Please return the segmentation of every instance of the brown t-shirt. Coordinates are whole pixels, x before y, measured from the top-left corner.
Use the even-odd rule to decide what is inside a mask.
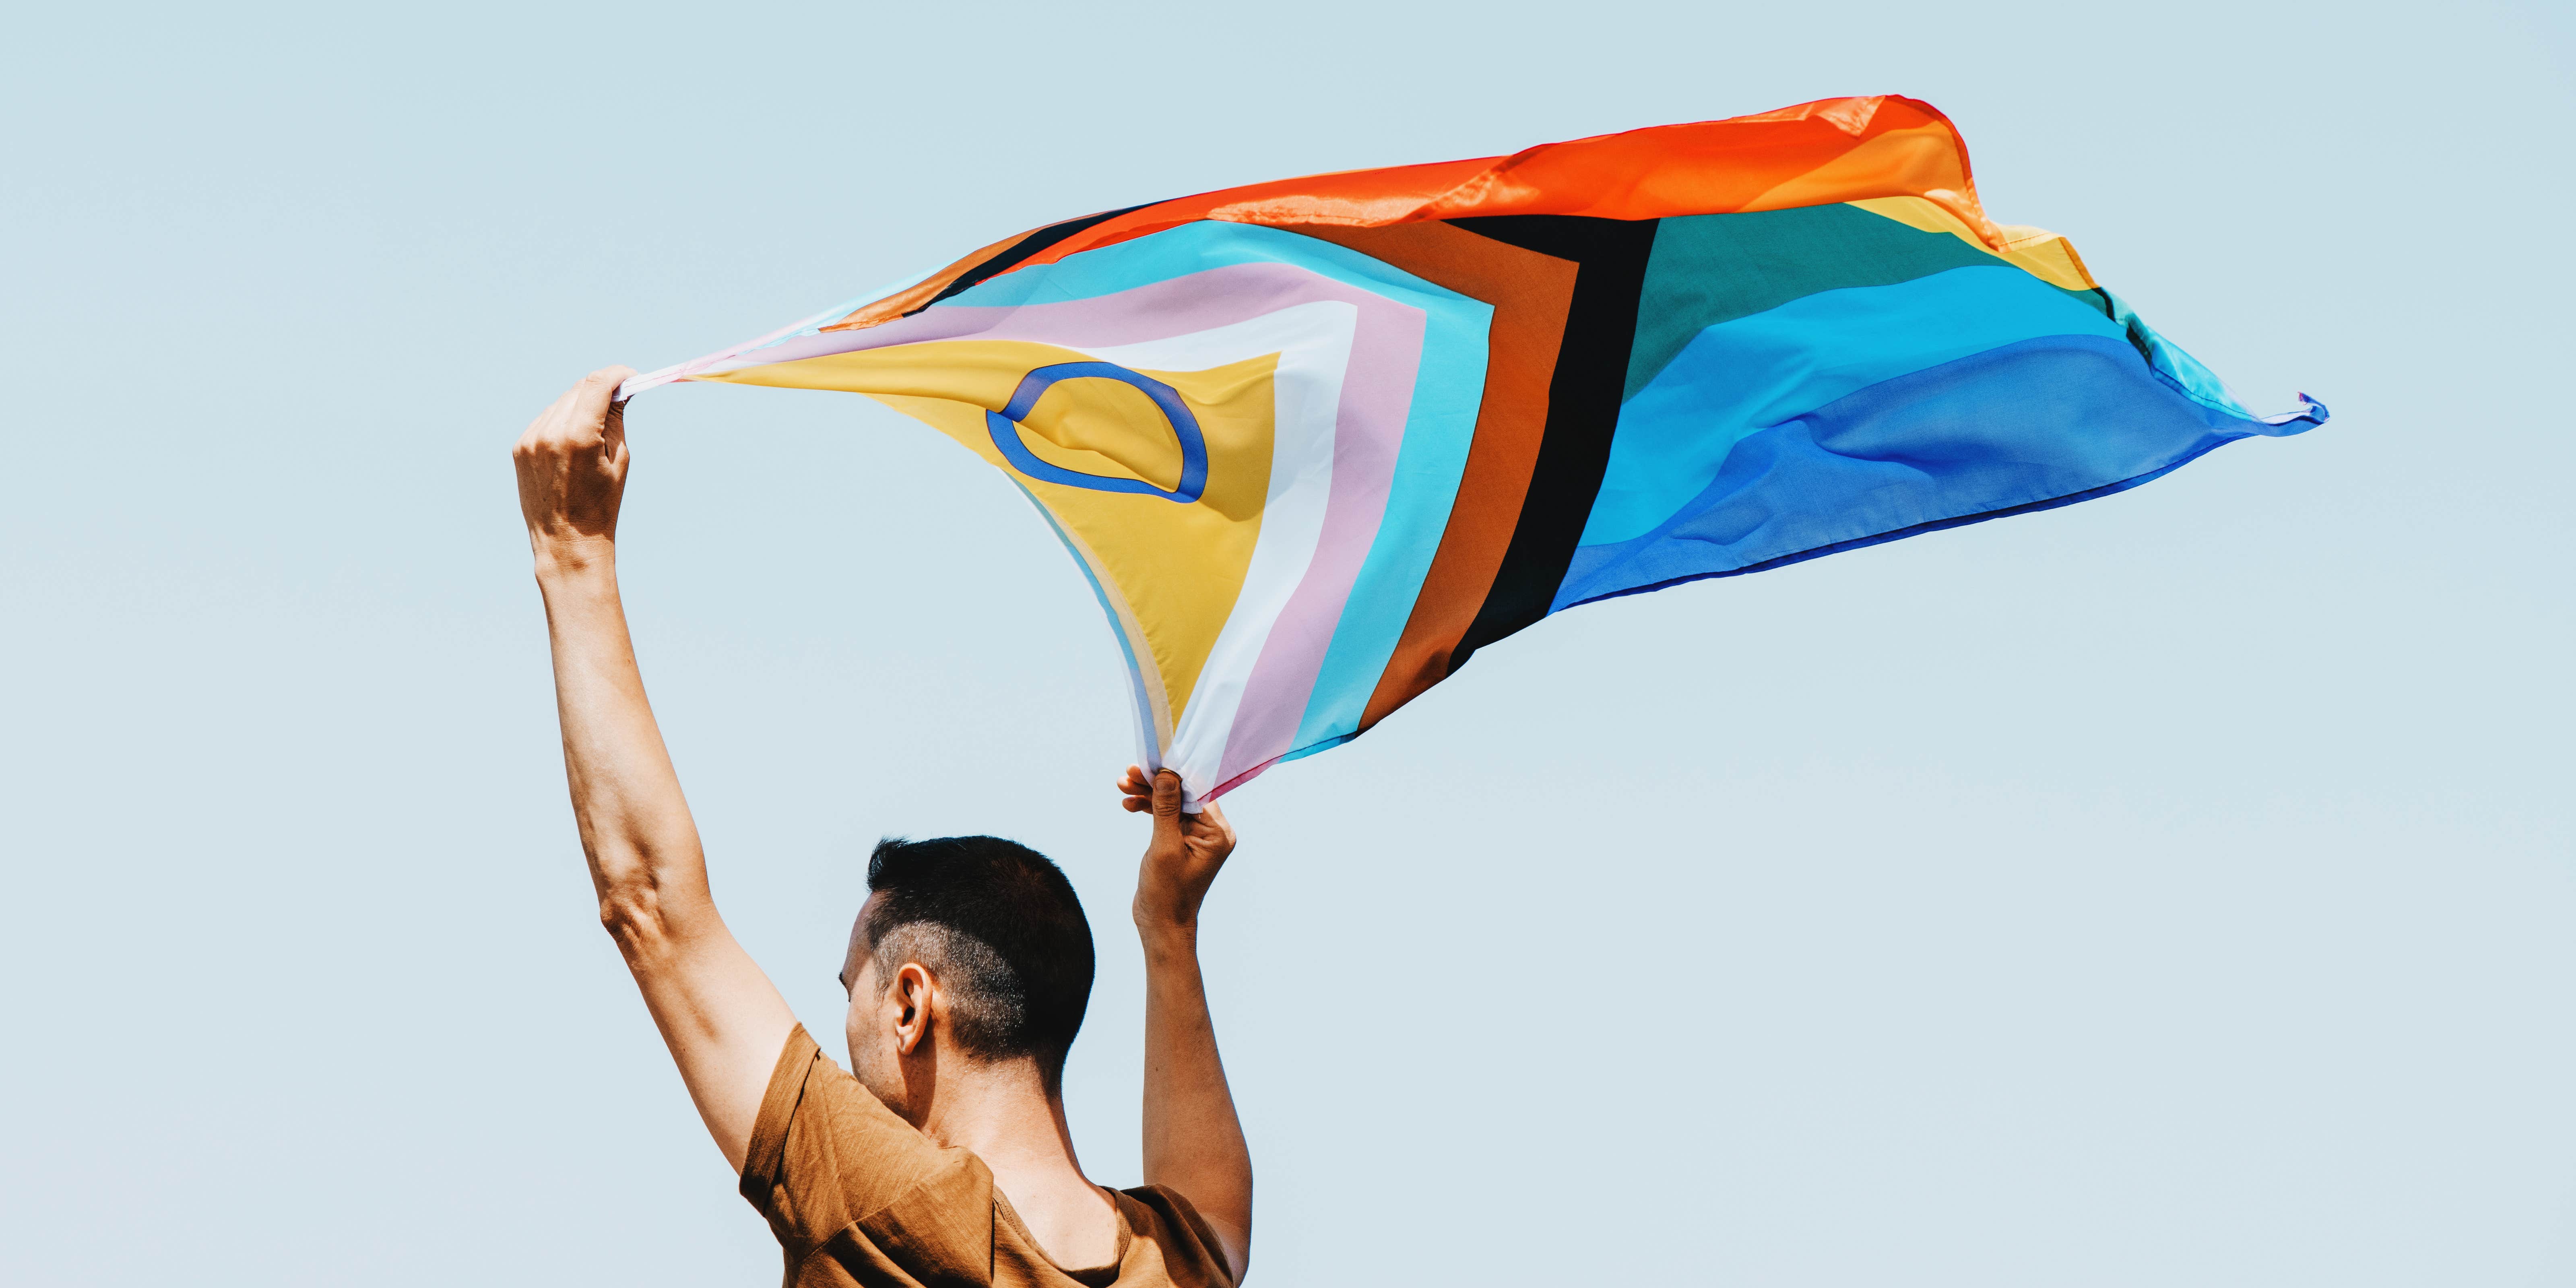
[[[1111,1265],[1068,1271],[1051,1263],[998,1190],[986,1165],[969,1150],[936,1146],[828,1058],[800,1025],[790,1034],[771,1078],[749,1146],[739,1190],[768,1220],[785,1253],[787,1288],[924,1288],[953,1285],[1033,1288],[1232,1288],[1232,1279],[1214,1233],[1182,1195],[1156,1185],[1112,1193],[1119,1223],[1117,1259]]]

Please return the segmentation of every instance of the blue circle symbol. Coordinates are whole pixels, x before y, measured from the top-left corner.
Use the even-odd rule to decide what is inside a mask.
[[[1037,480],[1094,490],[1155,496],[1183,504],[1198,501],[1205,488],[1208,467],[1204,438],[1196,419],[1178,393],[1167,384],[1109,362],[1086,361],[1046,365],[1027,372],[1002,411],[985,411],[988,430],[997,449],[1020,472]],[[1100,475],[1058,467],[1035,456],[1021,439],[1021,422],[1048,388],[1061,380],[1095,378],[1121,381],[1147,395],[1165,415],[1181,449],[1184,463],[1177,488],[1167,491],[1138,479]]]

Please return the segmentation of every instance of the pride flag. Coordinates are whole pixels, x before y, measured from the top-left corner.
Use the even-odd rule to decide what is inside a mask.
[[[1975,194],[1964,144],[1946,116],[1909,98],[1824,100],[1757,116],[1629,131],[1490,158],[1290,179],[1090,215],[996,242],[891,293],[845,303],[754,341],[631,380],[621,396],[682,379],[859,392],[927,423],[988,460],[1032,500],[1089,578],[1127,659],[1142,764],[1178,770],[1194,808],[1273,765],[1353,738],[1492,644],[1561,608],[2122,491],[2245,435],[2293,434],[2326,419],[2322,405],[2259,418],[2095,281],[2063,237],[1989,221]]]

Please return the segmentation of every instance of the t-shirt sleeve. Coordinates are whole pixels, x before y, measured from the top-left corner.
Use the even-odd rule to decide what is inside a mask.
[[[919,1205],[926,1191],[939,1195],[957,1189],[961,1168],[972,1167],[963,1151],[940,1149],[825,1055],[800,1025],[789,1036],[768,1084],[746,1155],[739,1191],[769,1222],[792,1264],[860,1222],[894,1207]]]
[[[1154,1241],[1164,1275],[1175,1288],[1233,1288],[1235,1280],[1215,1233],[1185,1196],[1163,1185],[1143,1185],[1120,1191],[1141,1208],[1142,1221],[1133,1209],[1129,1219],[1138,1234]]]

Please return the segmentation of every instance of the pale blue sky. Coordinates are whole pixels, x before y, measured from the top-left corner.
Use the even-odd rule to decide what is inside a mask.
[[[542,629],[503,449],[558,388],[594,365],[684,360],[1051,218],[1297,172],[1441,159],[1848,93],[1907,92],[1955,116],[1995,216],[2069,233],[2100,277],[2264,411],[2311,392],[2336,418],[2304,438],[2244,442],[2125,496],[1571,612],[1505,643],[1363,740],[1270,774],[1230,803],[1247,841],[1209,907],[1211,991],[1259,1169],[1257,1283],[2008,1285],[2576,1285],[2576,833],[2570,815],[2569,209],[2570,23],[2542,7],[1717,5],[787,8],[53,9],[16,19],[0,52],[0,331],[15,375],[0,409],[0,841],[14,916],[0,943],[0,1279],[24,1284],[766,1284],[776,1252],[700,1128],[591,908],[559,772]],[[1076,877],[1105,953],[1068,1089],[1084,1161],[1110,1184],[1135,1181],[1140,967],[1122,912],[1141,834],[1107,786],[1129,753],[1114,644],[1075,569],[1006,482],[934,434],[854,397],[698,386],[638,403],[624,570],[642,658],[735,927],[818,1034],[838,1034],[837,954],[877,835],[992,830],[1044,848]]]

